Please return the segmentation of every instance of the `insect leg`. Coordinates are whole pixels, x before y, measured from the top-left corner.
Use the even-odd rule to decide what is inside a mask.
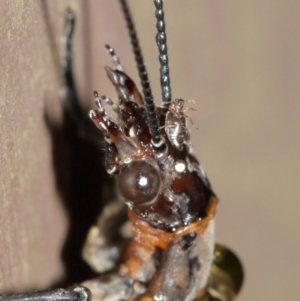
[[[70,10],[65,11],[65,20],[64,33],[61,41],[62,47],[62,81],[63,79],[62,96],[63,104],[67,111],[78,125],[80,134],[81,134],[86,138],[93,140],[99,140],[99,131],[95,130],[95,128],[91,122],[86,111],[82,107],[80,103],[78,95],[76,90],[74,77],[73,72],[73,60],[72,39],[74,31],[75,25],[75,14]]]
[[[126,244],[126,238],[124,237],[124,233],[120,233],[120,229],[127,222],[127,208],[123,201],[115,201],[106,205],[99,218],[97,224],[90,229],[87,238],[83,251],[83,258],[91,267],[94,271],[101,273],[108,271],[114,268],[118,262],[123,248]]]
[[[136,295],[135,291],[139,292],[139,287],[134,285],[134,284],[130,278],[120,275],[117,273],[110,273],[112,274],[104,275],[95,279],[84,282],[83,285],[87,287],[92,291],[93,297],[93,301],[133,301]]]
[[[91,293],[89,289],[83,286],[78,286],[73,289],[69,290],[57,289],[42,291],[25,293],[13,294],[4,295],[0,295],[0,300],[3,301],[50,301],[54,300],[59,301],[91,301],[92,297]]]

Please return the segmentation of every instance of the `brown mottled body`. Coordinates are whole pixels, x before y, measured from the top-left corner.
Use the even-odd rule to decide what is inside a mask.
[[[174,233],[169,233],[152,227],[132,212],[128,213],[132,224],[132,239],[126,251],[123,265],[120,272],[128,274],[136,281],[143,283],[149,283],[147,293],[140,299],[153,298],[162,298],[165,300],[190,300],[207,282],[213,258],[214,240],[214,218],[217,201],[217,199],[213,199],[210,206],[207,217],[200,221],[191,224],[185,227],[179,227]]]
[[[217,198],[213,198],[206,218],[185,227],[180,227],[173,233],[163,231],[152,227],[146,222],[135,214],[133,211],[129,210],[129,219],[131,223],[132,231],[132,237],[130,241],[122,254],[122,263],[119,267],[117,272],[100,278],[82,283],[86,286],[91,289],[95,300],[125,300],[123,292],[127,291],[128,297],[138,300],[157,300],[159,297],[162,300],[183,301],[192,300],[200,290],[204,288],[207,282],[209,275],[213,258],[214,242],[214,219],[217,202]],[[97,255],[101,256],[101,252]]]

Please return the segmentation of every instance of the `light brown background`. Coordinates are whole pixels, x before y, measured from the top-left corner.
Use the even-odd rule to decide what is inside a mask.
[[[230,0],[169,0],[165,3],[173,96],[196,100],[197,113],[190,114],[199,130],[193,130],[192,142],[221,201],[218,214],[218,240],[234,249],[243,261],[246,272],[246,282],[239,299],[244,301],[261,300],[298,300],[300,296],[298,285],[300,277],[299,234],[300,203],[299,199],[300,109],[300,2],[293,0],[246,1]],[[67,213],[62,207],[53,174],[50,137],[45,125],[44,114],[47,107],[59,123],[61,115],[58,98],[59,80],[57,51],[63,23],[63,12],[66,6],[71,6],[79,18],[76,34],[76,76],[82,97],[93,105],[90,91],[96,89],[116,99],[112,88],[105,77],[103,65],[112,64],[102,45],[107,42],[115,48],[129,74],[137,78],[124,24],[116,0],[73,1],[1,0],[0,5],[0,248],[0,291],[48,287],[63,276],[63,266],[59,258],[68,223]],[[151,0],[130,0],[155,92],[156,100],[160,99],[157,56],[154,35],[153,5]]]

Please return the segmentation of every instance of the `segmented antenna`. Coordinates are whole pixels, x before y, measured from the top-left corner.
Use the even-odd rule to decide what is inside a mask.
[[[111,106],[113,110],[117,113],[119,113],[119,106],[115,103],[108,97],[106,95],[102,95],[101,98],[105,103]]]
[[[163,148],[164,144],[161,137],[159,129],[158,118],[157,118],[155,106],[148,76],[141,51],[138,38],[126,0],[120,0],[120,2],[128,28],[132,46],[138,70],[142,88],[144,97],[144,102],[147,114],[148,124],[149,122],[149,128],[152,138],[152,143],[155,148]]]
[[[156,8],[155,16],[156,14],[157,24],[156,22],[157,31],[156,40],[159,52],[160,72],[161,83],[162,95],[162,104],[164,107],[168,107],[171,101],[171,95],[170,80],[169,71],[168,58],[166,38],[165,24],[164,17],[163,4],[163,0],[153,0]]]
[[[122,71],[124,71],[123,67],[120,62],[119,57],[116,55],[114,50],[110,45],[106,44],[105,43],[105,47],[110,55],[111,55],[113,63],[114,63],[117,68],[117,70]]]
[[[94,96],[95,102],[98,108],[98,112],[103,115],[105,114],[105,111],[102,105],[101,100],[99,96],[97,91],[95,91],[93,92]]]

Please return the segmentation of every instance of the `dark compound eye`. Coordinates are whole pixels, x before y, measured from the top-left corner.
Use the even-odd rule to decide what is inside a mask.
[[[146,161],[135,161],[130,163],[121,169],[118,179],[118,187],[121,194],[125,199],[132,202],[137,204],[141,204],[146,203],[151,201],[158,195],[160,187],[160,181],[161,183],[159,172],[158,170]]]

